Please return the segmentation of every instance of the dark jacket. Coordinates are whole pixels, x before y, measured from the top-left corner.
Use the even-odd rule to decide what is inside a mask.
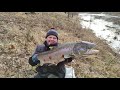
[[[59,78],[60,77],[66,76],[65,75],[65,66],[64,65],[72,61],[73,58],[68,58],[63,61],[58,63],[57,65],[49,64],[48,63],[43,65],[44,66],[40,66],[36,68],[37,73],[38,72],[42,72],[44,73],[48,72],[46,73],[50,72],[48,73],[53,73],[54,70],[55,73],[53,74],[57,74],[57,76],[59,71]],[[43,52],[50,50],[49,46],[46,41],[42,44],[44,45],[38,45],[35,50],[35,51],[31,57],[29,59],[29,64],[32,66],[34,66],[40,63],[40,60],[36,60],[35,63],[32,59],[32,57],[37,54]],[[46,72],[44,72],[44,68],[48,68],[48,70]],[[58,44],[54,45],[51,46],[57,46]],[[63,76],[60,76],[62,72],[63,74],[64,72],[64,74],[61,75]]]

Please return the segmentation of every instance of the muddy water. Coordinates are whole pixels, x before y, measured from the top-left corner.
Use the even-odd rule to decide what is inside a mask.
[[[81,23],[79,24],[81,24],[83,28],[90,28],[96,36],[102,39],[106,40],[106,41],[114,51],[120,54],[120,17],[119,15],[115,15],[111,14],[113,15],[101,13],[94,14],[96,13],[92,14],[94,13],[79,13]]]

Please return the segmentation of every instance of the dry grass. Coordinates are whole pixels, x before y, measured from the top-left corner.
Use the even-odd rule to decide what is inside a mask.
[[[41,44],[43,43],[46,32],[52,27],[56,28],[58,30],[59,34],[59,41],[60,43],[77,41],[84,40],[96,43],[97,45],[96,49],[100,50],[100,53],[93,55],[85,57],[80,57],[75,60],[71,65],[75,68],[75,73],[78,78],[93,78],[91,77],[98,78],[108,78],[108,77],[112,78],[116,78],[120,77],[120,62],[119,55],[118,55],[112,51],[106,43],[96,37],[95,36],[90,30],[82,29],[80,25],[79,24],[79,20],[76,16],[73,18],[68,19],[66,14],[62,12],[44,12],[33,14],[26,14],[22,12],[0,12],[0,63],[0,77],[11,78],[29,78],[33,76],[35,72],[33,71],[31,66],[28,63],[28,59],[32,54],[37,44]]]

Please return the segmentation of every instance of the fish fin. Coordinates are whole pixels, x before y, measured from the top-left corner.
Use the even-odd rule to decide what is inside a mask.
[[[64,55],[64,58],[69,58],[71,56],[69,55]]]
[[[94,50],[90,49],[92,50],[88,50],[85,54],[86,55],[96,54],[99,53],[99,50],[97,50],[93,49]]]

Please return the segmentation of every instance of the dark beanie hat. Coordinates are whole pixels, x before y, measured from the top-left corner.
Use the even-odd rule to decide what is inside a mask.
[[[46,39],[49,35],[53,35],[57,37],[58,40],[58,32],[53,28],[52,28],[47,32],[46,37]]]

